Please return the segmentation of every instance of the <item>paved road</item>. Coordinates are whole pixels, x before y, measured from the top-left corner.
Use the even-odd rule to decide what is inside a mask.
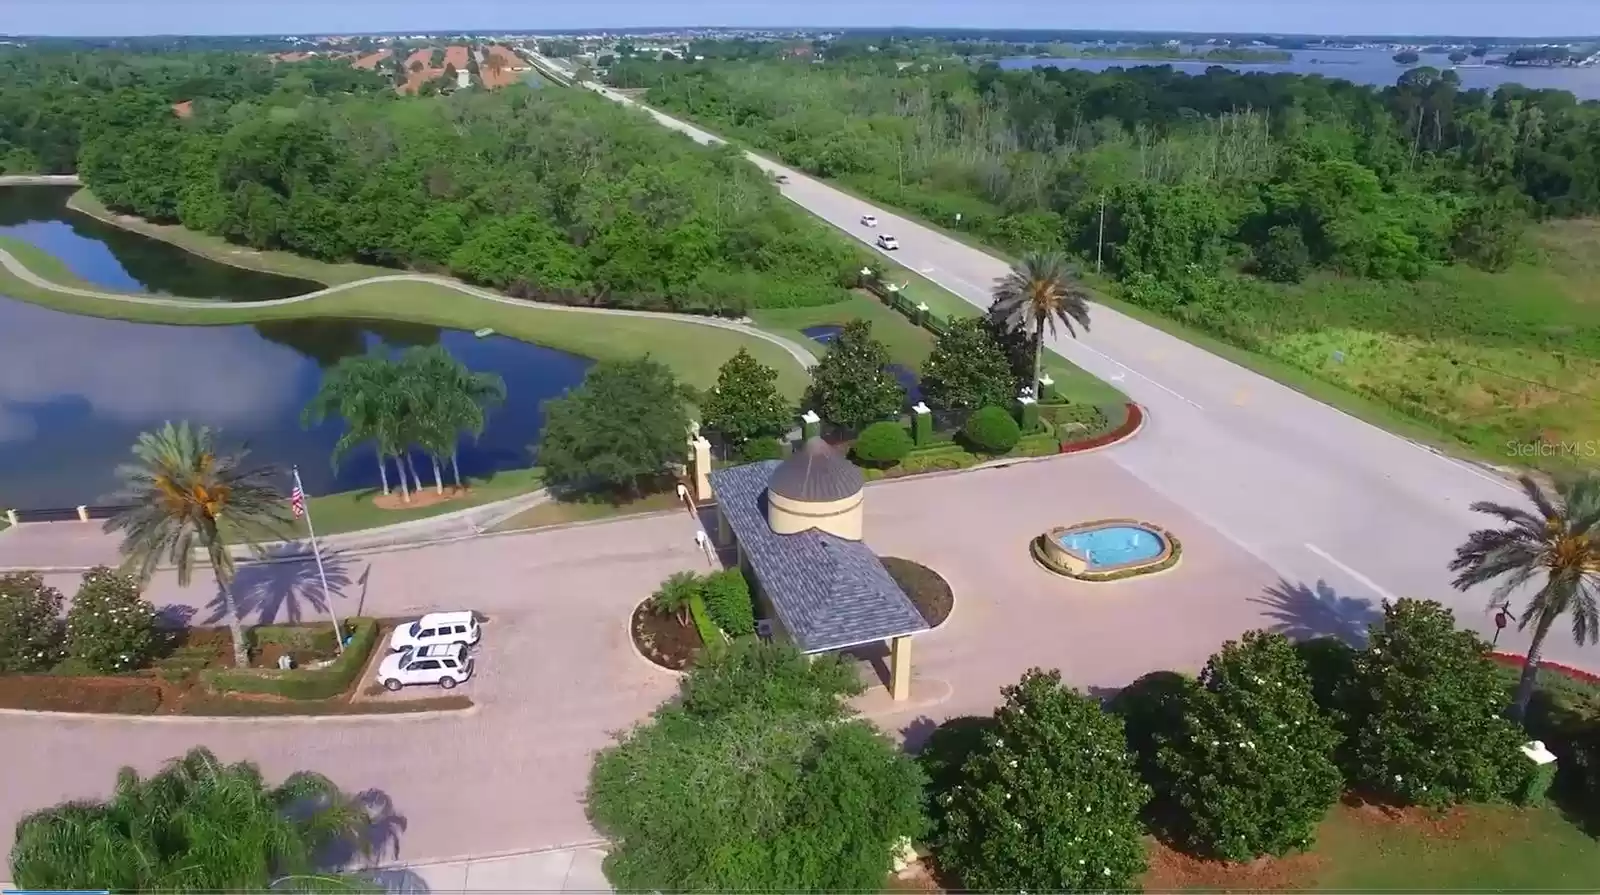
[[[1093,307],[1093,331],[1080,340],[1053,336],[1048,345],[1081,367],[1109,381],[1152,411],[1143,437],[1113,454],[1119,465],[1215,527],[1291,581],[1317,580],[1377,597],[1414,596],[1438,599],[1454,607],[1461,622],[1491,635],[1487,590],[1461,594],[1450,588],[1446,564],[1466,533],[1487,521],[1467,508],[1477,500],[1518,501],[1520,494],[1499,477],[1386,432],[1102,305]],[[761,168],[788,176],[783,195],[868,245],[877,231],[895,234],[901,247],[894,257],[978,307],[987,307],[992,282],[1008,270],[1004,261],[757,155],[748,155]],[[1557,633],[1547,645],[1547,658],[1600,670],[1600,651]],[[708,132],[646,108],[659,122],[705,143],[723,142]],[[1527,639],[1509,630],[1500,645],[1523,649]],[[870,212],[880,220],[876,232],[858,226],[859,218]],[[596,87],[608,99],[645,109],[618,93]]]
[[[452,278],[420,274],[392,274],[355,280],[296,296],[252,302],[255,306],[287,306],[368,285],[401,282],[427,283],[455,290],[484,300],[506,305],[576,313],[634,317],[672,321],[733,331],[780,346],[805,369],[817,363],[817,357],[807,348],[793,341],[740,322],[695,315],[621,309],[561,305],[518,299],[468,285]],[[10,253],[0,249],[0,265],[13,275],[35,287],[60,293],[100,300],[167,307],[216,307],[217,300],[173,298],[123,293],[64,285],[47,280],[32,271]]]

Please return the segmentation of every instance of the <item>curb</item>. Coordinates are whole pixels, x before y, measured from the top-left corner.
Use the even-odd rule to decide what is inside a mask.
[[[364,722],[377,721],[389,723],[404,721],[422,721],[474,716],[481,707],[477,702],[463,709],[445,709],[410,712],[357,713],[321,715],[221,716],[191,715],[137,715],[106,713],[43,711],[8,708],[0,709],[0,717],[31,717],[55,721],[66,720],[113,723],[190,724],[209,724],[222,723],[237,724],[290,723]]]
[[[602,848],[610,843],[602,838],[594,838],[563,845],[520,849],[514,849],[475,855],[438,858],[401,862],[389,862],[360,869],[369,871],[406,869],[411,870],[445,865],[482,863],[518,857],[528,857],[567,851]]]

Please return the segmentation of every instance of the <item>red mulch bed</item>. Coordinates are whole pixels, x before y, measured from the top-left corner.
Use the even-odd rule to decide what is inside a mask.
[[[1142,425],[1144,418],[1144,412],[1141,406],[1132,402],[1126,404],[1127,418],[1122,425],[1109,432],[1084,441],[1062,444],[1059,453],[1066,454],[1080,452],[1109,445],[1128,437]]]
[[[1539,664],[1540,671],[1552,671],[1578,682],[1592,686],[1600,686],[1600,675],[1555,662],[1541,660]],[[1495,651],[1490,654],[1492,660],[1504,666],[1520,669],[1525,665],[1526,657],[1522,655]]]
[[[630,620],[630,630],[634,645],[641,655],[658,666],[680,672],[689,666],[703,646],[703,642],[693,624],[684,625],[675,617],[654,613],[647,600],[637,606]]]

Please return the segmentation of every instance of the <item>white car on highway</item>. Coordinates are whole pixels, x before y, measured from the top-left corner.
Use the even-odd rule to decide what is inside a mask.
[[[878,248],[886,251],[895,251],[899,249],[899,244],[894,236],[886,234],[879,234],[876,240],[876,244]]]
[[[878,219],[873,215],[867,214],[860,217],[860,224],[865,227],[872,228],[876,227],[878,224]]]
[[[429,613],[412,622],[398,625],[391,636],[390,649],[396,651],[408,648],[442,644],[459,644],[465,647],[475,646],[481,638],[481,628],[474,613],[467,611]]]
[[[475,662],[464,645],[457,643],[408,648],[388,655],[381,661],[376,676],[378,683],[391,692],[413,685],[437,685],[445,689],[453,689],[457,684],[467,682],[473,675]]]

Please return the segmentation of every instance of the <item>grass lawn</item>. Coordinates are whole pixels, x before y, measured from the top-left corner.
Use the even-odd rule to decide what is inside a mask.
[[[367,529],[449,513],[517,496],[543,487],[543,470],[536,468],[503,471],[468,481],[468,493],[462,497],[416,508],[383,509],[373,504],[372,499],[381,493],[377,487],[308,498],[309,509],[319,536]],[[304,522],[303,518],[296,521],[296,534],[305,534]]]
[[[501,523],[493,530],[503,532],[534,529],[571,523],[593,521],[674,509],[680,506],[675,492],[668,492],[650,495],[638,500],[616,503],[601,499],[568,501],[554,500],[534,506]]]
[[[763,310],[754,310],[750,314],[760,328],[812,347],[820,358],[826,347],[804,335],[802,329],[827,324],[842,325],[856,319],[863,319],[871,323],[874,337],[885,344],[891,361],[919,371],[932,349],[935,339],[931,332],[914,324],[903,315],[863,290],[853,290],[848,301],[817,307]]]
[[[648,354],[672,368],[682,380],[702,390],[715,384],[718,367],[742,346],[763,363],[779,370],[779,388],[795,399],[803,392],[808,377],[800,364],[779,345],[738,332],[674,319],[593,314],[519,304],[501,304],[430,282],[397,282],[363,285],[290,305],[260,306],[198,302],[186,307],[144,305],[68,294],[37,288],[0,269],[0,293],[62,311],[150,323],[214,325],[322,317],[396,320],[470,331],[487,326],[506,336],[599,360],[626,359]],[[0,246],[44,279],[66,285],[95,288],[68,274],[59,260],[33,245],[0,236]]]

